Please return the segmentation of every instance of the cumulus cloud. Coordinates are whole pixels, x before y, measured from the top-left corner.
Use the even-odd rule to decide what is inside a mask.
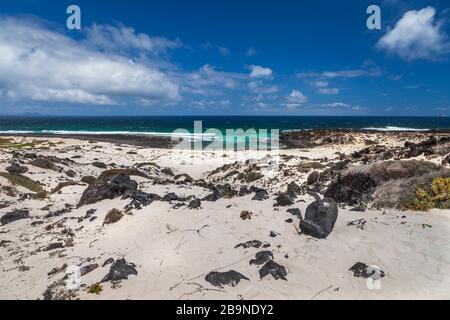
[[[251,71],[250,76],[252,78],[269,78],[271,77],[273,72],[272,69],[256,65],[252,65],[249,67]]]
[[[242,81],[247,78],[245,74],[220,71],[213,66],[206,64],[196,71],[184,74],[184,73],[171,74],[173,75],[171,76],[179,81],[176,81],[182,84],[182,91],[194,94],[213,95],[219,95],[224,93],[224,90],[228,90],[237,89]]]
[[[302,105],[308,101],[308,97],[303,94],[300,90],[293,90],[287,98],[286,97],[287,103],[284,105],[289,109],[294,109]]]
[[[180,40],[171,40],[161,37],[151,37],[146,34],[140,33],[136,33],[134,29],[120,24],[116,26],[106,25],[94,24],[86,29],[87,39],[87,44],[92,45],[105,50],[116,51],[124,51],[136,49],[154,54],[164,52],[170,49],[174,49],[179,47],[182,45]]]
[[[406,60],[425,59],[433,59],[440,55],[449,51],[449,46],[447,42],[446,37],[442,29],[442,24],[435,20],[436,10],[432,7],[427,7],[420,10],[413,10],[407,11],[394,27],[389,29],[387,33],[381,38],[377,44],[378,48],[386,50],[389,54],[395,54]]]
[[[0,87],[7,97],[14,99],[28,99],[36,101],[101,104],[110,104],[119,103],[122,98],[127,97],[142,98],[148,100],[164,100],[173,101],[179,97],[179,85],[157,69],[148,66],[130,59],[126,56],[94,50],[92,46],[101,44],[106,46],[108,42],[100,42],[101,36],[96,36],[94,42],[88,44],[89,40],[74,40],[59,32],[54,31],[39,22],[2,16],[0,20]],[[111,27],[103,27],[91,34],[91,41],[94,33],[104,35],[109,32],[111,37],[120,47],[133,47],[145,50],[151,50],[164,47],[164,45],[151,44],[150,39],[142,35],[136,35],[129,29],[116,30]]]

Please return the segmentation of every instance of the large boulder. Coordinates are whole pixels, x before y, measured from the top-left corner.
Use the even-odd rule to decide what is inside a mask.
[[[323,239],[327,237],[332,231],[337,220],[338,214],[338,208],[335,202],[331,199],[325,198],[325,199],[316,201],[312,203],[306,208],[305,215],[305,219],[300,222],[300,230],[305,234],[312,236],[316,238]]]
[[[113,199],[120,196],[127,196],[131,194],[137,190],[138,185],[136,181],[130,179],[130,176],[125,174],[118,174],[113,176],[108,180],[101,180],[97,181],[93,184],[89,185],[83,193],[79,202],[79,206],[91,204],[107,199]]]
[[[377,185],[376,181],[368,174],[359,172],[355,173],[349,174],[343,177],[339,177],[336,182],[332,183],[326,192],[325,197],[333,199],[339,203],[345,203],[349,205],[354,205],[363,202],[367,201],[367,195],[373,191]]]

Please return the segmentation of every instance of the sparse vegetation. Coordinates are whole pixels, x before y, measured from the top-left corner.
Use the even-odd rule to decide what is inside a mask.
[[[122,210],[121,212],[120,210],[113,208],[115,209],[110,210],[105,217],[104,222],[104,224],[112,224],[118,222],[123,216]]]
[[[99,283],[95,283],[87,288],[87,292],[90,294],[94,294],[99,295],[103,290],[103,286]]]
[[[433,208],[446,209],[450,209],[450,178],[435,178],[427,189],[422,188],[418,188],[415,193],[415,195],[412,200],[408,203],[404,205],[405,209],[420,211],[427,211]]]
[[[44,190],[41,185],[37,182],[25,176],[21,175],[15,175],[4,172],[0,172],[0,176],[8,180],[11,184],[23,187],[33,192],[39,193],[40,192],[44,191]]]

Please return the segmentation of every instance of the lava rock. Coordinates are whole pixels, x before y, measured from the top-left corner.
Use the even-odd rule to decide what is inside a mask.
[[[235,246],[235,248],[237,248],[241,247],[245,249],[247,249],[251,247],[256,248],[261,248],[261,247],[265,248],[270,247],[270,244],[266,242],[264,242],[264,243],[258,240],[251,240],[253,241],[248,241],[244,243],[241,243]]]
[[[107,169],[107,165],[105,163],[101,162],[93,162],[91,165],[98,168],[103,169]]]
[[[130,275],[136,275],[136,277],[138,273],[136,269],[136,265],[132,263],[127,263],[125,259],[123,257],[122,259],[115,261],[110,268],[109,272],[100,282],[117,281],[128,279],[129,274]]]
[[[10,166],[6,168],[6,171],[10,173],[11,174],[23,174],[27,172],[28,172],[28,168],[24,166],[22,166],[14,162]]]
[[[370,278],[375,279],[373,280],[378,280],[384,277],[385,277],[385,272],[377,268],[367,266],[367,265],[361,262],[358,262],[350,268],[349,271],[353,272],[355,277]]]
[[[270,251],[261,251],[255,254],[255,259],[250,260],[249,263],[251,265],[257,264],[255,265],[261,265],[265,263],[271,259],[273,260],[274,258],[273,253]]]
[[[287,195],[292,198],[296,198],[297,196],[297,195],[301,193],[301,188],[294,182],[290,182],[287,188]]]
[[[288,280],[286,278],[287,274],[286,269],[272,260],[269,260],[259,271],[260,279],[261,279],[270,274],[276,280],[280,279],[280,278],[286,281]]]
[[[201,201],[199,199],[195,199],[193,200],[189,203],[188,208],[193,209],[197,209],[201,208]]]
[[[307,185],[312,185],[318,181],[320,177],[320,176],[319,172],[315,171],[314,171],[308,176],[307,181]]]
[[[301,220],[302,220],[301,210],[297,208],[291,208],[287,210],[287,212],[297,217]]]
[[[180,197],[174,193],[170,193],[163,196],[162,201],[166,202],[177,201],[184,201],[185,199]]]
[[[107,199],[113,199],[119,196],[126,196],[131,194],[137,190],[138,185],[136,181],[130,179],[130,176],[125,174],[120,174],[112,176],[109,180],[103,181],[97,181],[93,184],[89,185],[83,193],[79,202],[79,206],[96,203],[96,202]]]
[[[160,196],[156,194],[152,194],[140,191],[137,191],[130,194],[124,196],[123,199],[131,199],[131,202],[125,207],[128,209],[134,208],[138,210],[143,209],[141,208],[149,205],[155,201],[161,200]]]
[[[72,178],[76,176],[76,172],[72,170],[69,170],[65,172],[67,176]]]
[[[278,206],[289,206],[293,204],[294,202],[292,198],[288,195],[286,194],[282,194],[275,198]]]
[[[5,225],[13,222],[18,220],[25,219],[29,218],[29,211],[27,210],[14,210],[16,211],[9,212],[4,215],[0,218],[0,223],[3,225]]]
[[[350,205],[355,205],[362,202],[366,202],[370,200],[370,195],[374,189],[378,185],[375,181],[369,174],[363,173],[354,173],[344,176],[343,178],[339,177],[336,182],[331,184],[325,194],[325,197],[334,199],[337,203],[344,203]]]
[[[331,199],[324,198],[326,199],[316,201],[310,204],[307,208],[305,214],[305,219],[300,222],[300,228],[303,233],[312,236],[316,238],[323,239],[327,237],[332,231],[337,220],[338,214],[338,208],[335,202]]]
[[[251,199],[254,200],[261,201],[265,200],[269,198],[269,194],[266,190],[262,189],[258,189],[255,194],[253,198]]]
[[[223,273],[219,272],[210,272],[210,273],[206,275],[205,280],[215,287],[223,288],[223,286],[228,285],[229,285],[233,287],[237,285],[241,280],[246,280],[250,281],[251,280],[238,272],[233,270],[231,270]]]

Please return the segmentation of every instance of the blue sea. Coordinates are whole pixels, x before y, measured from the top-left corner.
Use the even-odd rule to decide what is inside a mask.
[[[147,116],[137,117],[133,116],[95,117],[70,117],[48,116],[0,116],[0,134],[24,133],[67,134],[106,134],[171,135],[174,130],[181,129],[194,134],[194,121],[202,121],[202,132],[212,128],[219,129],[223,134],[228,129],[254,129],[258,131],[262,129],[278,129],[282,131],[318,129],[361,129],[387,131],[418,131],[436,129],[450,129],[450,117],[345,117],[301,116]]]

